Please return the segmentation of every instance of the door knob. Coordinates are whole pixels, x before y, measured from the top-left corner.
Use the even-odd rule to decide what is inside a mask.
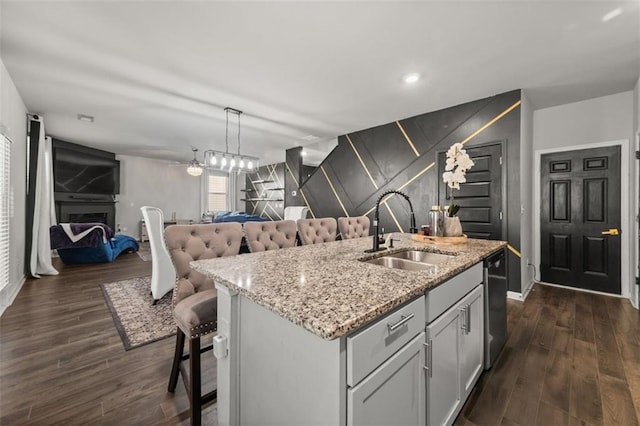
[[[602,231],[601,235],[619,235],[620,233],[618,229],[614,228],[613,228],[606,231]]]

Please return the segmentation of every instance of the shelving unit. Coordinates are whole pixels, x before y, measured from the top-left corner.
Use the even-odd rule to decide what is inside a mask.
[[[280,201],[284,201],[284,199],[280,199],[262,198],[246,198],[244,199],[239,200],[242,201],[248,201],[252,202],[267,201],[275,201],[279,202]]]
[[[278,220],[284,217],[285,190],[284,186],[286,168],[284,163],[263,166],[253,172],[246,175],[245,186],[246,190],[240,193],[240,200],[246,204],[246,211],[263,217],[272,220]]]
[[[271,198],[271,196],[266,194],[276,191],[284,191],[284,187],[276,187],[272,188],[266,187],[266,184],[275,183],[274,180],[259,179],[250,181],[254,185],[261,185],[261,188],[252,188],[242,189],[241,191],[246,193],[248,195],[244,198],[240,199],[240,201],[251,202],[283,202],[285,197],[277,198]],[[251,196],[248,194],[254,194],[255,192],[256,196]]]

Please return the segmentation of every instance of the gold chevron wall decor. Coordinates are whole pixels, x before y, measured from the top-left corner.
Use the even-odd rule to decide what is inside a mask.
[[[323,162],[320,169],[310,176],[299,188],[305,195],[304,203],[314,212],[314,217],[373,215],[376,200],[383,191],[390,189],[402,190],[408,194],[416,211],[417,224],[426,223],[427,213],[432,205],[439,204],[438,196],[437,153],[445,151],[454,143],[459,142],[471,146],[506,140],[506,156],[508,175],[502,178],[506,180],[507,210],[507,235],[502,238],[507,239],[512,247],[520,246],[520,180],[519,173],[520,141],[520,89],[510,92],[441,110],[399,120],[372,128],[351,133],[338,137],[338,145]],[[380,222],[387,232],[404,231],[409,228],[409,211],[404,198],[390,196],[383,201],[384,207],[379,210]],[[511,269],[519,271],[519,258],[510,251],[509,262]],[[520,290],[519,273],[510,278],[510,287]]]

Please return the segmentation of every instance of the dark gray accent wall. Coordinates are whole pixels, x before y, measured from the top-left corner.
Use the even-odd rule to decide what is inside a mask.
[[[372,209],[379,195],[385,190],[402,188],[411,198],[416,214],[418,225],[426,223],[427,213],[432,205],[438,203],[437,184],[441,178],[438,174],[436,164],[437,152],[445,150],[454,143],[466,141],[466,147],[497,141],[505,141],[506,150],[503,155],[506,166],[506,211],[503,219],[506,223],[506,234],[502,237],[517,251],[520,246],[520,117],[519,104],[521,96],[520,89],[502,94],[437,111],[419,115],[341,136],[335,149],[301,187],[315,217],[330,217],[367,215],[373,219]],[[409,209],[402,197],[392,197],[388,203],[389,208],[380,207],[380,224],[386,232],[409,231]],[[520,292],[520,260],[513,250],[508,250],[509,290]]]
[[[285,207],[290,206],[305,206],[304,199],[303,199],[299,191],[299,185],[302,181],[304,177],[303,175],[302,152],[303,147],[297,147],[286,150],[285,163],[285,167],[284,186],[285,190],[284,194],[285,203]]]

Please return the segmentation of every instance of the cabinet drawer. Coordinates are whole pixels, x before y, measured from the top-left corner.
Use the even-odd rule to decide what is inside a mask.
[[[426,293],[426,319],[428,324],[434,320],[479,284],[483,282],[483,270],[482,261],[471,267]]]
[[[424,297],[420,297],[396,310],[351,336],[347,337],[347,386],[354,386],[414,337],[424,330],[425,324]]]

